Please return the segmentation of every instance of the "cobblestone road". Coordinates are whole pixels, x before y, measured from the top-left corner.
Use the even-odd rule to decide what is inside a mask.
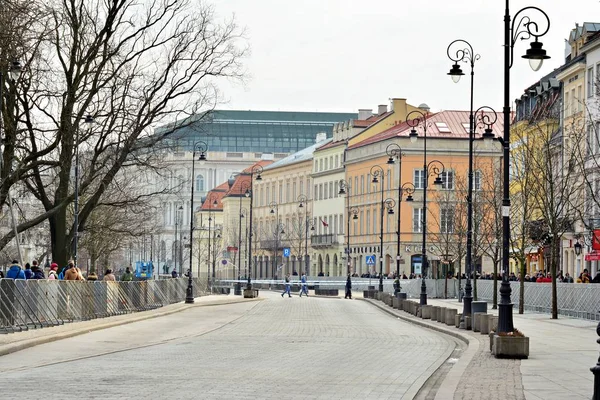
[[[0,392],[21,399],[219,399],[294,398],[317,399],[366,399],[411,398],[423,383],[454,349],[454,342],[425,329],[403,322],[362,301],[315,298],[282,298],[276,294],[262,292],[263,302],[210,307],[198,307],[177,314],[100,331],[32,348],[0,358]],[[150,344],[146,347],[127,349],[140,344]]]

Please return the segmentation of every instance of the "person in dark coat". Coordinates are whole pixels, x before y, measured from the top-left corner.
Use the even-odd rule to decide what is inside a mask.
[[[352,283],[350,274],[348,274],[346,283],[345,288],[345,299],[350,298],[348,299],[352,299],[352,293],[351,291],[352,287]]]
[[[45,276],[43,270],[36,264],[34,264],[31,269],[33,272],[32,280],[33,279],[45,279]]]

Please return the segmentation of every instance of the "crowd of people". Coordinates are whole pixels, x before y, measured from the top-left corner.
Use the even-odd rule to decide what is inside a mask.
[[[44,272],[44,268],[40,266],[37,260],[33,260],[31,263],[26,263],[23,269],[17,260],[13,260],[10,267],[5,273],[0,270],[0,278],[29,280],[30,279],[41,280],[39,279],[55,280],[78,281],[95,281],[99,280],[98,275],[93,271],[87,274],[87,278],[83,276],[81,269],[75,265],[74,261],[70,260],[65,267],[59,268],[57,263],[51,263],[47,275]],[[116,281],[117,278],[112,269],[108,268],[102,276],[102,281]],[[120,277],[120,281],[133,281],[135,277],[128,266]]]

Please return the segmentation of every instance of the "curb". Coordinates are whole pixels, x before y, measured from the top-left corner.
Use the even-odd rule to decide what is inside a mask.
[[[225,305],[256,301],[261,301],[260,297],[253,299],[242,299],[230,301],[218,301],[213,303],[203,304],[193,304],[177,303],[172,305],[180,304],[179,307],[152,314],[140,315],[146,311],[130,314],[132,318],[115,321],[109,321],[105,323],[89,327],[79,327],[67,332],[63,332],[41,336],[34,338],[21,340],[3,345],[0,345],[0,357],[9,354],[31,347],[51,342],[69,338],[96,331],[110,328],[164,316],[187,310],[196,307],[201,307]],[[36,331],[43,332],[44,327]],[[83,323],[88,321],[79,321]]]
[[[455,391],[458,386],[460,379],[464,374],[467,367],[471,362],[479,349],[479,341],[472,337],[446,328],[442,325],[438,325],[424,321],[415,317],[410,317],[402,314],[397,310],[383,304],[378,304],[378,301],[369,299],[360,299],[369,303],[387,313],[407,322],[451,336],[465,343],[467,347],[458,361],[448,372],[439,387],[436,393],[435,400],[453,400]]]

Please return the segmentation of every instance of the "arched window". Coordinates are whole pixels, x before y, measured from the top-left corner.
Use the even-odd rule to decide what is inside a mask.
[[[196,185],[196,192],[200,192],[204,191],[204,179],[203,175],[197,175],[196,178],[195,187]]]

